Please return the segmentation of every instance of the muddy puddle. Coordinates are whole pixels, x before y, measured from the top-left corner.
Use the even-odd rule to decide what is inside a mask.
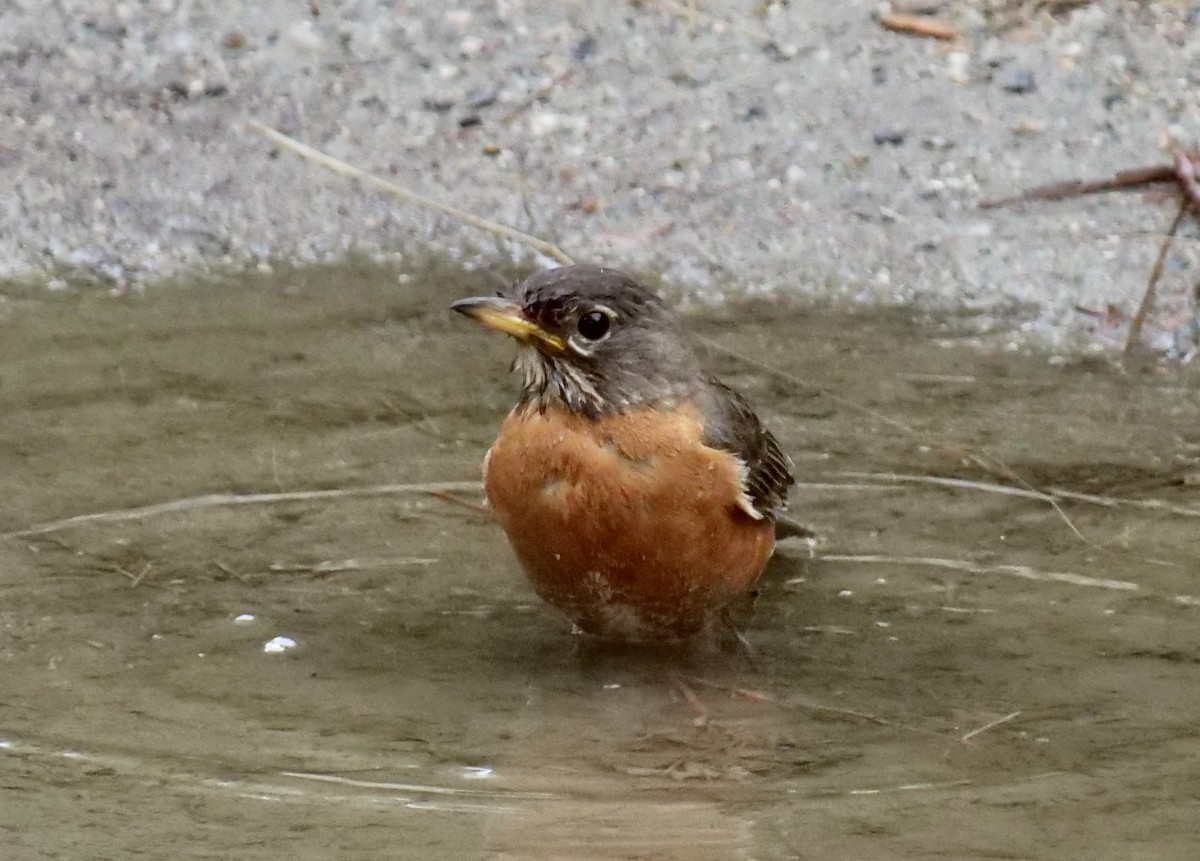
[[[756,403],[798,465],[793,511],[822,534],[816,560],[802,544],[781,546],[745,630],[758,659],[714,649],[656,655],[577,643],[561,620],[534,599],[472,485],[441,495],[402,486],[477,481],[479,462],[515,391],[506,371],[512,348],[445,311],[452,298],[493,288],[495,276],[432,266],[402,270],[349,265],[166,287],[118,300],[96,292],[6,289],[0,302],[0,851],[4,859],[165,857],[310,858],[1194,858],[1200,831],[1200,417],[1195,369],[1126,374],[1096,359],[1060,362],[971,347],[971,320],[913,321],[908,313],[851,316],[774,306],[735,307],[693,320],[696,332],[829,392],[835,399],[717,356],[713,365]],[[60,519],[178,501],[187,503],[63,524]],[[1056,508],[1021,485],[1063,491]]]

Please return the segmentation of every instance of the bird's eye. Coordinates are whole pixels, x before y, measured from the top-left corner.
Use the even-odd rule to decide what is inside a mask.
[[[577,327],[579,334],[586,339],[592,341],[598,341],[608,333],[611,322],[609,315],[601,311],[595,310],[582,315],[578,320]]]

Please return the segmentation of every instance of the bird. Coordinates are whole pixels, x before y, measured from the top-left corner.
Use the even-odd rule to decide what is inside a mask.
[[[782,518],[793,481],[793,463],[742,396],[706,371],[680,316],[660,296],[620,270],[592,265],[570,265],[538,272],[493,295],[464,298],[450,307],[484,327],[513,337],[518,345],[512,368],[520,375],[521,392],[482,462],[487,501],[537,595],[572,619],[576,630],[607,641],[684,641],[728,621],[727,608],[755,585],[774,550],[777,520]]]

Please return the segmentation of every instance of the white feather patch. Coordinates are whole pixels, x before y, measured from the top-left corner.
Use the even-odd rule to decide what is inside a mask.
[[[766,516],[756,508],[748,492],[749,476],[749,466],[740,458],[734,457],[739,480],[739,492],[735,502],[736,506],[752,518],[756,520],[761,520]]]

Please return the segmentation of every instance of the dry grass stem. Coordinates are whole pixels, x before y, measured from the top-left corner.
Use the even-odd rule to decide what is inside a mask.
[[[1061,498],[1109,508],[1128,507],[1168,513],[1180,516],[1191,517],[1200,517],[1200,509],[1189,508],[1173,505],[1162,500],[1154,499],[1138,499],[1111,497],[1081,493],[1058,488],[1048,488],[1047,492]]]
[[[328,560],[314,564],[293,564],[277,562],[270,565],[271,572],[288,573],[314,573],[325,574],[414,565],[427,565],[436,564],[439,560],[435,558],[409,557],[391,557],[393,558],[349,559],[340,561]]]
[[[707,709],[702,701],[685,680],[675,675],[672,679],[674,685],[684,698],[693,713],[693,725],[697,727],[703,727],[707,725],[709,719]]]
[[[1010,721],[1019,716],[1022,713],[1018,710],[992,721],[965,734],[960,739],[960,743],[966,743],[981,734],[987,731]]]
[[[132,508],[86,514],[40,524],[0,535],[4,539],[23,538],[42,535],[81,525],[139,520],[164,514],[185,512],[208,508],[259,505],[410,494],[435,494],[453,491],[482,491],[482,483],[478,481],[452,481],[381,485],[352,488],[274,493],[226,494],[211,494]]]
[[[836,474],[850,478],[874,480],[884,484],[921,484],[959,489],[966,489],[1030,499],[1048,503],[1053,501],[1053,497],[1048,493],[1034,489],[1028,489],[1002,484],[936,476],[894,473],[871,473],[852,471],[844,471]]]
[[[928,444],[934,442],[914,427],[866,406],[842,397],[826,389],[813,386],[797,377],[763,362],[723,346],[707,338],[699,338],[701,342],[714,351],[796,386],[799,390],[813,393],[895,428],[915,441]],[[1086,544],[1099,549],[1100,545],[1086,537],[1078,528],[1053,497],[1039,492],[1007,465],[981,451],[975,452],[964,446],[954,446],[968,450],[972,462],[993,475],[1023,486],[1026,490],[1008,485],[990,485],[1018,495],[1027,495],[1048,504],[1076,537]],[[844,473],[851,477],[855,473]],[[942,448],[951,447],[943,444]]]
[[[797,481],[793,486],[796,490],[813,491],[869,491],[874,492],[896,490],[901,489],[899,484],[890,485],[875,483],[850,483],[828,482],[813,482]]]
[[[689,36],[695,36],[700,27],[704,26],[713,28],[722,27],[737,33],[761,44],[770,43],[770,36],[765,32],[747,26],[739,20],[718,18],[700,11],[694,0],[687,0],[683,2],[676,0],[667,0],[663,4],[667,9],[684,19],[689,31]]]
[[[844,626],[832,625],[806,625],[801,628],[802,631],[808,633],[815,633],[844,636],[854,636],[858,634],[856,630]]]
[[[742,353],[722,345],[708,338],[698,337],[697,340],[716,353],[735,360],[744,365],[755,368],[782,381],[789,383],[799,391],[822,397],[874,419],[898,430],[916,441],[927,442],[927,436],[908,424],[864,405],[842,397],[827,389],[813,385],[790,373]]]
[[[147,562],[140,572],[135,576],[131,578],[131,588],[139,586],[151,572],[153,567],[153,563]]]
[[[536,91],[527,99],[503,117],[500,122],[505,125],[510,124],[546,98],[556,87],[567,80],[574,72],[574,68],[569,68],[554,77]]]
[[[981,453],[971,453],[969,459],[973,463],[990,474],[1018,485],[1033,493],[1039,493],[1031,484],[1000,460],[988,457]],[[1057,500],[1049,496],[1046,501],[1073,534],[1084,543],[1099,550],[1101,545],[1087,538],[1066,513]]]
[[[515,229],[475,215],[452,205],[413,192],[397,184],[376,176],[300,142],[254,120],[246,122],[249,129],[275,144],[340,175],[357,180],[406,202],[415,204],[442,213],[485,232],[523,244],[565,265],[573,264],[572,259],[556,245]]]
[[[1025,565],[1007,564],[982,564],[964,560],[930,557],[916,557],[871,555],[821,555],[821,561],[860,564],[884,564],[908,566],[941,568],[976,574],[1002,574],[1030,580],[1065,583],[1071,585],[1122,591],[1138,591],[1141,587],[1135,582],[1092,577],[1069,572],[1042,572]]]
[[[473,502],[459,498],[449,491],[436,491],[431,494],[444,502],[462,507],[475,513],[484,515],[491,516],[491,510],[485,503],[477,502]]]
[[[830,706],[805,699],[792,699],[786,702],[763,692],[747,690],[743,688],[725,685],[699,677],[693,677],[689,680],[695,684],[721,691],[755,702],[769,703],[783,708],[830,714],[885,726],[901,728],[921,735],[938,735],[933,732],[890,721],[872,714],[850,709]]]
[[[493,790],[481,790],[442,786],[430,784],[418,784],[384,781],[375,781],[346,777],[336,774],[288,771],[280,771],[279,776],[286,778],[312,781],[362,789],[375,789],[393,793],[416,793],[426,795],[465,797],[494,797],[497,793]],[[524,800],[551,800],[561,798],[558,794],[546,792],[528,791],[506,791],[503,797]]]
[[[1043,490],[1018,488],[1007,485],[935,476],[892,473],[870,473],[848,471],[835,474],[852,478],[875,480],[885,484],[922,484],[972,490],[1027,498],[1045,502],[1053,502],[1057,500],[1071,500],[1109,508],[1128,507],[1163,512],[1186,517],[1200,517],[1200,510],[1171,504],[1159,499],[1135,499],[1088,494],[1054,487]]]
[[[971,780],[960,780],[937,783],[914,783],[887,787],[854,789],[847,791],[845,795],[852,796],[877,795],[886,793],[953,789],[973,785]]]
[[[917,442],[926,443],[934,442],[914,427],[866,406],[842,397],[826,389],[814,386],[793,375],[706,338],[699,338],[701,342],[714,351],[789,383],[802,391],[807,391],[893,427]],[[1054,498],[1036,490],[1008,466],[982,452],[973,452],[967,447],[955,446],[969,451],[972,462],[988,472],[1019,485],[1023,485],[1025,489],[1008,485],[986,485],[990,488],[997,488],[996,492],[1004,492],[1036,499],[1050,505],[1075,536],[1090,546],[1100,548],[1097,544],[1089,539],[1080,531]],[[866,473],[842,473],[849,477],[874,477]],[[942,479],[947,482],[967,480]]]

